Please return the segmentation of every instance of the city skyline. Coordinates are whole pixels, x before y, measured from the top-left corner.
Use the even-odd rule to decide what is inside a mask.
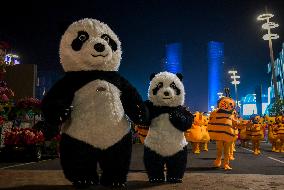
[[[87,17],[95,18],[108,24],[118,35],[122,43],[123,52],[120,72],[129,79],[133,85],[137,87],[142,96],[146,100],[150,73],[161,71],[161,60],[165,54],[165,44],[178,42],[182,43],[183,55],[182,60],[187,94],[186,101],[191,110],[207,111],[207,76],[203,75],[207,72],[207,42],[212,41],[219,41],[224,43],[224,69],[236,69],[241,77],[239,89],[239,97],[244,96],[249,93],[253,93],[255,86],[261,82],[264,87],[268,87],[270,80],[267,70],[267,65],[269,61],[269,51],[267,42],[261,39],[264,33],[261,29],[261,24],[256,19],[258,15],[265,12],[265,7],[276,16],[272,19],[281,26],[274,31],[280,35],[280,39],[273,41],[275,58],[279,54],[283,40],[283,27],[284,20],[280,10],[284,5],[284,1],[258,1],[254,0],[244,1],[204,1],[196,2],[180,1],[176,3],[172,1],[147,0],[138,2],[126,1],[83,1],[79,3],[73,1],[53,3],[48,1],[39,2],[35,1],[23,2],[4,2],[3,7],[20,6],[19,11],[12,12],[6,9],[0,13],[3,20],[2,27],[0,31],[0,39],[11,43],[15,53],[20,55],[22,63],[37,64],[40,69],[50,69],[62,72],[59,60],[58,50],[60,38],[67,26],[76,20]],[[225,82],[229,81],[229,75],[224,71]],[[234,96],[232,84],[230,93]]]

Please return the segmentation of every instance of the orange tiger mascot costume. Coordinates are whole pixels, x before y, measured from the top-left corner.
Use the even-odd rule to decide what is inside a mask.
[[[277,138],[280,142],[278,143],[280,143],[279,147],[279,151],[283,153],[284,151],[284,116],[281,116],[281,122],[282,123],[278,124],[277,134]]]
[[[203,151],[208,151],[208,143],[210,140],[209,131],[208,133],[208,128],[209,116],[205,115],[203,115],[203,122],[204,120],[202,127],[202,142],[203,148],[202,146],[203,150],[202,148]]]
[[[235,137],[235,133],[236,125],[235,127],[232,120],[236,120],[235,116],[233,112],[235,109],[235,101],[230,97],[229,92],[229,88],[225,89],[226,96],[219,99],[217,103],[217,109],[211,113],[209,119],[208,128],[209,134],[211,139],[216,141],[217,149],[217,156],[215,162],[214,160],[214,164],[216,167],[220,167],[222,162],[221,160],[222,156],[222,153],[224,153],[224,161],[223,166],[225,170],[229,170],[233,169],[229,166],[229,151],[233,141],[234,141]]]
[[[239,137],[241,144],[242,147],[248,148],[249,146],[249,138],[247,134],[248,134],[248,128],[252,126],[252,122],[249,120],[245,120],[242,118],[240,118],[240,121],[238,129],[239,129]]]
[[[199,154],[200,152],[200,143],[202,139],[202,128],[201,126],[203,122],[203,115],[199,112],[195,112],[194,115],[194,121],[190,129],[188,129],[185,133],[185,137],[188,142],[191,142],[192,148],[193,153],[195,154]]]
[[[272,146],[272,152],[274,152],[278,151],[277,140],[277,135],[276,126],[277,128],[276,121],[276,117],[270,116],[270,117],[266,115],[265,118],[266,124],[267,122],[268,132],[268,139]]]
[[[253,123],[253,124],[251,128],[251,134],[252,148],[254,152],[254,155],[259,155],[261,153],[260,148],[260,141],[264,139],[264,130],[265,126],[263,122],[263,118],[259,117],[261,116],[256,116],[252,119]]]

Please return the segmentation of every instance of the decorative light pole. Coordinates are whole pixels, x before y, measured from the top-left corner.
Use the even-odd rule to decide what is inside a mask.
[[[267,30],[267,35],[266,33],[263,37],[264,40],[268,41],[269,45],[270,52],[271,66],[272,78],[274,90],[275,99],[276,101],[279,100],[279,96],[278,92],[276,76],[275,69],[274,57],[273,53],[272,40],[274,39],[278,39],[280,35],[271,33],[271,29],[276,28],[279,26],[277,23],[271,22],[268,20],[274,16],[275,15],[268,13],[265,14],[259,15],[257,18],[258,21],[267,21],[262,26],[263,29]]]
[[[240,81],[237,81],[237,79],[240,79],[240,76],[236,75],[237,73],[237,71],[235,70],[231,70],[227,73],[232,74],[231,78],[234,80],[231,82],[235,87],[235,92],[236,100],[236,104],[237,110],[239,105],[238,102],[238,98],[237,89],[237,85],[240,84]]]

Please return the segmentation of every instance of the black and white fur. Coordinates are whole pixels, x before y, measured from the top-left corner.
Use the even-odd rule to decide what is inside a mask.
[[[68,28],[62,37],[60,45],[60,61],[66,73],[64,77],[56,83],[44,98],[42,108],[44,116],[47,122],[53,125],[62,125],[62,138],[60,146],[60,152],[61,164],[66,178],[78,186],[87,186],[100,183],[107,186],[111,185],[116,186],[125,185],[130,164],[132,145],[132,138],[130,130],[130,120],[136,123],[143,123],[146,111],[144,108],[142,99],[134,87],[117,72],[120,64],[121,56],[121,44],[118,38],[112,30],[106,24],[94,19],[84,19],[73,23]],[[97,163],[99,163],[102,173],[100,180],[97,171]]]
[[[183,107],[185,94],[184,87],[181,74],[175,74],[167,72],[162,72],[151,76],[151,80],[148,92],[148,96],[149,100],[146,103],[149,113],[149,120],[148,124],[150,125],[148,133],[144,142],[144,163],[148,174],[149,182],[165,182],[164,169],[165,164],[167,168],[167,174],[166,178],[167,182],[176,183],[181,182],[186,168],[187,158],[187,142],[184,135],[184,132],[191,127],[193,118],[192,114]]]

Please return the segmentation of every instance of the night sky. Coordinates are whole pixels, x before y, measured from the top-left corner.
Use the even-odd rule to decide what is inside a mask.
[[[267,41],[262,40],[262,35],[266,33],[261,28],[262,23],[255,20],[258,15],[265,12],[265,7],[276,16],[272,20],[281,26],[272,30],[280,35],[280,39],[273,42],[275,58],[279,54],[284,37],[284,17],[283,12],[284,0],[271,0],[267,1],[257,0],[229,0],[225,1],[217,0],[198,1],[186,0],[131,0],[127,1],[119,0],[90,0],[70,1],[40,1],[11,1],[1,4],[1,18],[0,41],[7,41],[11,43],[14,53],[20,55],[22,63],[37,64],[40,69],[52,69],[61,71],[58,52],[60,38],[68,25],[75,21],[86,17],[98,19],[108,24],[119,37],[122,43],[123,56],[120,68],[120,72],[138,89],[142,96],[146,100],[150,73],[161,71],[161,65],[162,59],[165,55],[165,44],[173,42],[181,42],[183,46],[183,73],[185,78],[186,104],[193,110],[207,111],[207,43],[212,40],[224,42],[225,50],[225,63],[227,86],[230,86],[234,95],[233,86],[229,84],[229,76],[226,71],[233,68],[238,70],[241,80],[239,87],[239,97],[249,93],[253,93],[256,85],[262,84],[266,91],[269,81],[267,73],[267,64],[270,60]]]

